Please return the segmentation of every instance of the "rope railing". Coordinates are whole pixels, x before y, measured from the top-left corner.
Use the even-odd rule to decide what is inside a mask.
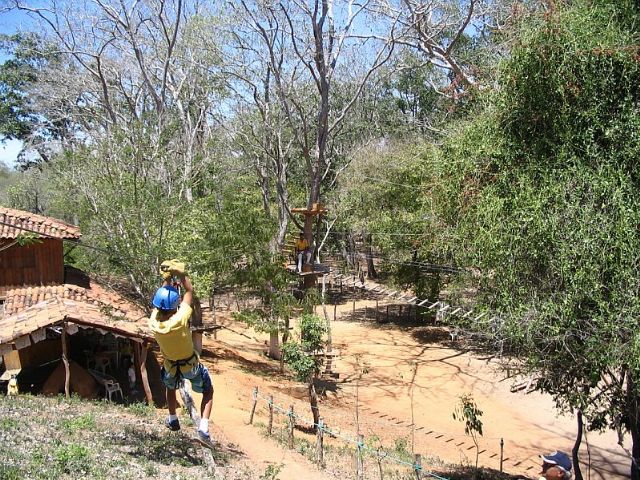
[[[381,460],[389,461],[402,466],[411,468],[419,478],[429,477],[439,480],[450,480],[425,468],[422,464],[420,455],[416,455],[416,461],[412,462],[401,458],[381,448],[374,448],[367,445],[364,441],[364,436],[359,434],[355,436],[346,435],[333,428],[329,428],[321,419],[317,422],[316,421],[295,413],[293,405],[288,408],[284,408],[273,401],[273,395],[267,397],[259,393],[258,387],[254,387],[252,394],[252,398],[253,402],[249,422],[252,425],[257,404],[261,401],[265,402],[268,408],[270,416],[269,421],[269,431],[273,422],[272,413],[278,413],[287,417],[289,425],[289,446],[293,447],[293,426],[296,421],[301,422],[315,428],[320,436],[325,434],[333,438],[341,440],[343,442],[354,446],[360,460],[357,465],[362,465],[362,456],[366,453]],[[324,458],[323,452],[319,452],[318,458]],[[322,446],[322,440],[318,443]]]

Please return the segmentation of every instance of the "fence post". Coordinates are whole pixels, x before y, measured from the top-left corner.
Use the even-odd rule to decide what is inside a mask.
[[[316,459],[318,464],[321,468],[325,468],[324,458],[323,443],[323,435],[324,423],[321,417],[318,422],[317,428],[316,445]]]
[[[294,418],[294,407],[295,406],[291,405],[290,406],[288,414],[288,445],[290,449],[294,449],[294,423],[295,425]]]
[[[504,444],[504,440],[502,437],[500,440],[500,467],[499,469],[502,474],[503,471],[503,460]]]
[[[334,303],[333,316],[333,320],[335,323],[337,316],[337,305],[338,304]]]
[[[378,299],[376,299],[376,304],[375,319],[377,323],[379,320],[379,316],[378,307],[379,309]]]
[[[357,480],[364,480],[364,472],[363,455],[364,437],[362,434],[358,434],[357,439],[356,463],[356,476]]]
[[[272,435],[273,421],[274,406],[273,405],[273,395],[270,395],[269,398],[269,405],[268,403],[269,411],[268,432],[268,436]]]
[[[417,480],[421,480],[422,476],[422,463],[421,454],[415,454],[414,463],[414,469],[416,477]]]
[[[248,424],[252,424],[257,404],[258,396],[258,386],[254,387],[252,397],[253,397],[253,401]]]

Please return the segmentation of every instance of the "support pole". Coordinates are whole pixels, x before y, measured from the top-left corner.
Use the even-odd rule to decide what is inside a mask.
[[[145,342],[140,347],[141,351],[140,358],[140,376],[147,401],[148,405],[153,405],[153,398],[149,383],[147,371],[146,367],[146,363],[148,348]]]
[[[364,437],[362,434],[358,434],[357,439],[356,464],[356,476],[357,480],[364,480],[364,470],[363,455]]]
[[[378,309],[379,307],[378,299],[376,299],[376,304],[375,319],[377,323],[379,320],[379,313]]]
[[[66,398],[70,398],[70,367],[68,359],[67,344],[67,324],[65,321],[62,325],[61,337],[62,347],[62,358],[65,368],[65,383],[64,385]]]
[[[421,454],[415,454],[414,461],[414,468],[416,480],[421,480],[422,476],[422,463]]]
[[[273,421],[274,408],[273,399],[273,395],[270,395],[269,398],[268,409],[269,407],[269,418],[267,431],[269,436],[272,435]]]
[[[503,462],[504,444],[504,440],[502,437],[500,440],[500,465],[499,469],[502,474],[503,471]]]
[[[252,406],[251,408],[250,415],[248,423],[252,424],[257,404],[258,396],[258,386],[254,387],[252,396],[253,400]]]
[[[333,320],[335,323],[337,316],[337,305],[338,304],[334,303]]]
[[[389,320],[389,305],[386,305],[386,321],[388,324]]]
[[[323,439],[324,423],[321,417],[318,422],[317,429],[316,434],[317,432],[316,439],[316,459],[317,463],[321,468],[325,468],[324,456],[323,445]]]
[[[288,445],[290,449],[294,449],[294,427],[295,423],[294,418],[294,407],[295,406],[291,405],[290,406],[288,414]]]

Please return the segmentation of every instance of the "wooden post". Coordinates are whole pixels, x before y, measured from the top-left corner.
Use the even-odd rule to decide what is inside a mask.
[[[318,464],[321,468],[325,468],[324,456],[323,445],[323,435],[324,423],[321,417],[318,422],[317,429],[316,434],[317,432],[316,439],[316,460]]]
[[[295,406],[291,405],[290,406],[288,414],[288,445],[290,449],[294,449],[294,427],[295,423],[294,418],[294,407]]]
[[[62,325],[61,337],[62,347],[62,358],[65,368],[65,383],[64,385],[66,398],[70,398],[70,367],[68,359],[67,344],[67,334],[66,330],[67,328],[67,324],[65,321]]]
[[[140,364],[139,366],[140,376],[147,401],[148,405],[153,405],[153,398],[148,379],[148,376],[146,367],[146,363],[148,348],[145,342],[144,344],[140,345],[141,352],[140,357]]]
[[[257,404],[258,396],[258,386],[254,387],[252,397],[253,397],[253,401],[248,424],[252,424]]]
[[[274,406],[273,403],[273,395],[269,395],[269,402],[268,406],[269,410],[269,416],[268,427],[267,431],[269,436],[272,435],[273,421]]]
[[[379,307],[378,299],[376,299],[376,304],[375,319],[377,323],[379,320],[379,313],[378,309]]]
[[[386,321],[388,324],[389,320],[389,305],[386,305]]]
[[[357,439],[356,464],[356,476],[357,480],[364,480],[363,450],[362,449],[364,445],[364,437],[362,434],[358,434]]]
[[[422,465],[421,454],[415,454],[414,463],[414,467],[415,475],[417,480],[421,480],[422,476]]]
[[[354,297],[353,302],[353,315],[355,315],[355,306],[356,302]]]
[[[340,280],[340,292],[341,296],[343,292],[343,283],[341,278]]]
[[[499,469],[502,474],[503,471],[503,459],[504,445],[504,441],[502,437],[500,440],[500,465]]]
[[[334,303],[333,321],[335,322],[336,321],[337,313],[337,305],[338,304]]]
[[[399,308],[399,319],[402,319],[403,315],[403,305],[400,305]]]

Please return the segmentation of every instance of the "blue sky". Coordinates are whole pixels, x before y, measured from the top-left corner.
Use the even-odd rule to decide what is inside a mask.
[[[29,18],[23,12],[13,11],[6,13],[0,14],[0,33],[7,34],[11,34],[23,29],[27,29],[32,23]],[[22,147],[22,142],[15,140],[8,141],[4,140],[0,144],[0,162],[12,167],[15,165],[16,158]],[[0,52],[0,63],[6,61],[8,57],[4,52]]]

